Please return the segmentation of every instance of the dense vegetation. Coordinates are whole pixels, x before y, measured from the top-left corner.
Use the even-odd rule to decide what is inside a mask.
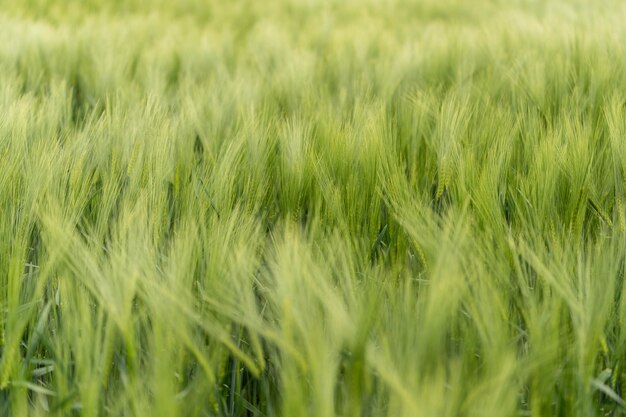
[[[617,416],[626,412],[626,296],[624,288],[626,233],[626,5],[616,1],[335,1],[277,0],[233,2],[191,0],[65,1],[0,1],[0,415],[125,416],[412,417]]]

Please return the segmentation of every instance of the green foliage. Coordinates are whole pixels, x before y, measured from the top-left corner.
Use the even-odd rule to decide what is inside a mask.
[[[0,1],[0,375],[0,416],[253,416],[257,417],[618,416],[626,412],[626,287],[624,283],[626,244],[626,87],[625,6],[617,1],[340,1],[272,0],[261,2],[139,0],[121,1]]]

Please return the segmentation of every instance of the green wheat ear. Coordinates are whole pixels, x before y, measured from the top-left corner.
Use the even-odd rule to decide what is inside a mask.
[[[127,175],[131,176],[132,175],[139,156],[140,150],[139,142],[137,140],[133,146],[128,164],[127,169]]]
[[[570,226],[570,232],[575,234],[579,234],[582,230],[583,226],[585,213],[586,209],[586,204],[584,203],[586,199],[586,193],[584,189],[581,189],[578,195],[574,211],[572,215]]]
[[[114,147],[111,151],[111,168],[110,172],[115,173],[118,165],[118,159],[117,152]]]
[[[413,246],[414,246],[417,253],[417,255],[420,261],[424,268],[424,270],[428,270],[428,265],[425,254],[420,245],[414,240],[413,241]]]
[[[549,224],[548,229],[549,237],[551,241],[552,244],[557,244],[558,242],[558,236],[556,232],[556,228],[554,223],[552,220]]]
[[[588,201],[592,208],[600,219],[606,224],[610,226],[612,226],[612,222],[610,218],[606,212],[590,197],[589,196]]]
[[[603,355],[604,353],[605,358],[608,358],[609,352],[608,343],[607,345],[606,336],[603,334],[602,333],[600,340],[600,344]]]
[[[618,196],[617,198],[616,196],[616,207],[619,225],[622,232],[626,232],[626,220],[624,211],[624,207],[622,198]]]
[[[438,182],[436,194],[435,198],[438,200],[442,197],[445,190],[449,188],[450,178],[451,178],[451,174],[447,158],[443,158],[440,165],[439,169]]]
[[[0,361],[1,368],[0,369],[0,389],[6,389],[9,383],[10,375],[14,365],[14,358],[16,349],[15,344],[9,344],[3,351],[3,356]]]

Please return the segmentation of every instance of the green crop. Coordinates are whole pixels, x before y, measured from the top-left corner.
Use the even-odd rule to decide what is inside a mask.
[[[626,414],[626,206],[626,5],[619,1],[379,0],[266,0],[262,1],[172,0],[0,0],[0,416],[145,416],[390,417],[617,416]]]

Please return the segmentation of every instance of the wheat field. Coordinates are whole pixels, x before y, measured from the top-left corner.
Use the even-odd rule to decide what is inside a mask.
[[[626,210],[626,4],[620,1],[442,0],[265,0],[261,2],[204,0],[0,0],[0,416],[456,417],[557,416],[603,417],[626,415]]]

